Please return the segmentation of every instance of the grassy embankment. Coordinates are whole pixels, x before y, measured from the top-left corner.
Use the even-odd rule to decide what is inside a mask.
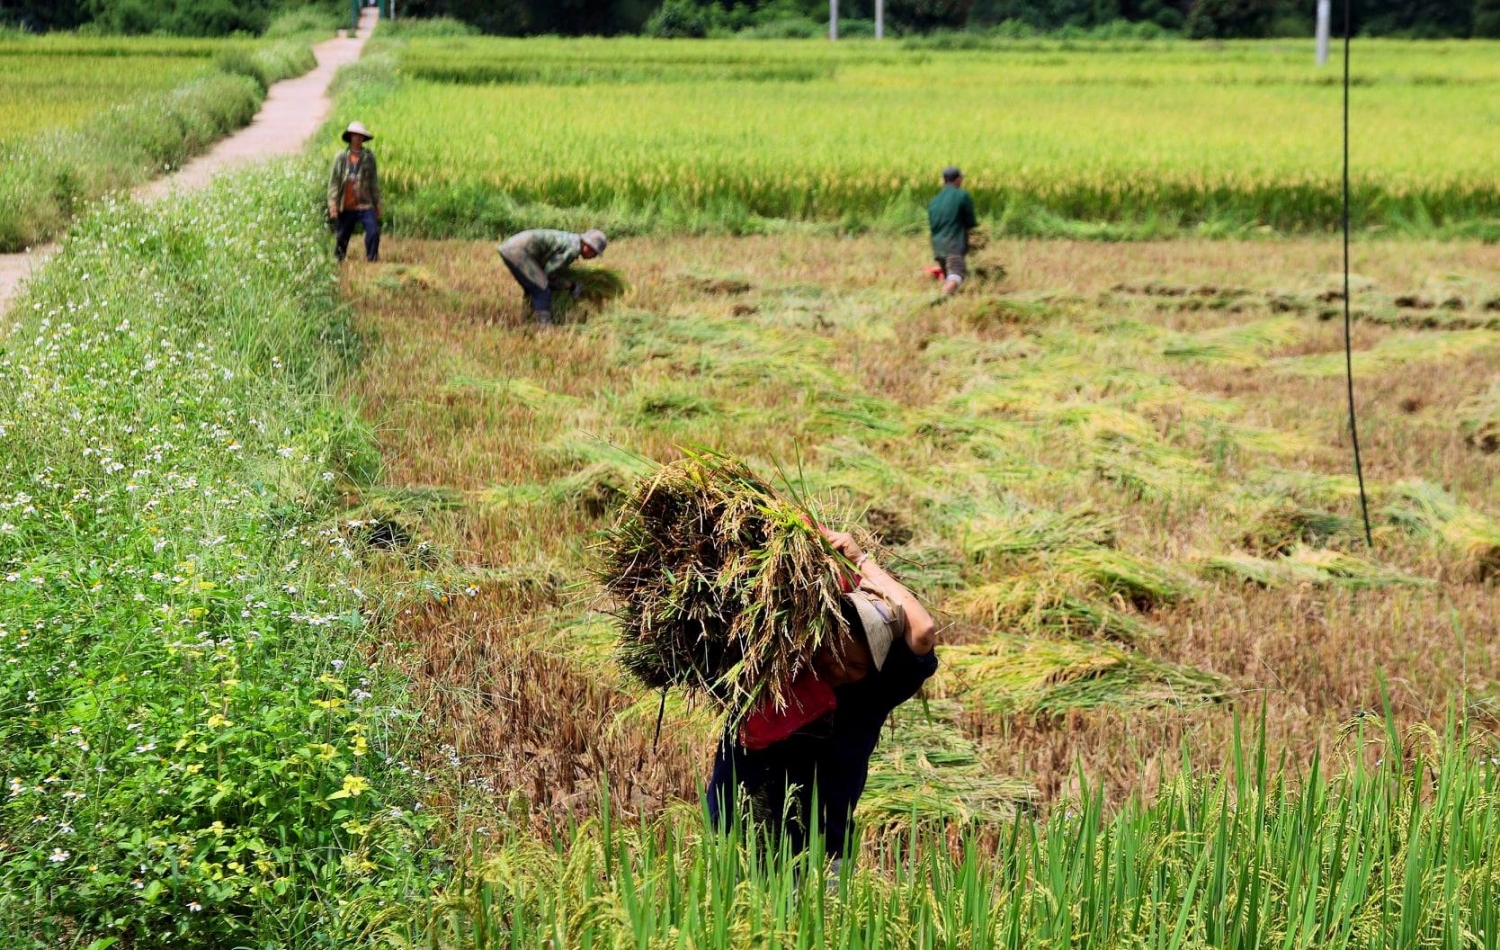
[[[104,208],[74,225],[56,258],[17,301],[0,338],[0,781],[0,944],[8,948],[107,947],[339,946],[422,887],[425,830],[402,739],[412,727],[400,683],[365,659],[367,598],[351,583],[350,566],[371,542],[364,525],[338,519],[341,494],[378,465],[360,422],[325,395],[358,353],[340,306],[315,202],[317,175],[284,169],[227,182],[196,198]]]
[[[1020,41],[979,50],[947,51],[872,44],[419,38],[376,44],[402,79],[366,85],[346,96],[340,117],[359,118],[378,130],[394,228],[430,237],[486,237],[527,226],[600,224],[621,233],[760,233],[808,223],[843,232],[921,230],[923,205],[947,163],[964,166],[981,214],[999,234],[1106,239],[1331,232],[1340,222],[1340,94],[1335,71],[1314,68],[1311,48],[1301,43],[1086,42]],[[1492,43],[1361,42],[1354,61],[1353,218],[1355,227],[1373,234],[1489,238],[1500,237],[1500,195],[1494,182],[1489,131],[1500,119],[1500,48]]]
[[[0,252],[20,250],[60,234],[82,203],[156,177],[201,152],[225,134],[248,123],[258,110],[270,83],[306,72],[315,64],[308,34],[269,42],[64,37],[6,37],[0,38]]]

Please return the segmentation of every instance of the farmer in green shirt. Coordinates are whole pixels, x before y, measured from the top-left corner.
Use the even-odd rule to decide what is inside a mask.
[[[356,226],[363,230],[367,261],[374,262],[379,260],[381,194],[374,154],[363,145],[374,138],[360,122],[352,122],[341,137],[349,146],[335,158],[327,190],[327,204],[329,216],[336,221],[336,257],[340,262],[345,259],[348,244]]]
[[[543,325],[552,325],[552,288],[563,286],[563,275],[571,264],[580,257],[586,260],[601,256],[607,245],[607,238],[601,230],[593,229],[581,234],[557,230],[538,229],[520,232],[499,245],[499,255],[530,300],[537,322]]]
[[[943,277],[943,294],[955,293],[967,275],[965,256],[969,248],[969,231],[978,225],[971,196],[962,186],[964,177],[958,168],[950,166],[943,171],[943,190],[930,202],[928,210],[933,252],[938,267],[933,270],[934,275]]]

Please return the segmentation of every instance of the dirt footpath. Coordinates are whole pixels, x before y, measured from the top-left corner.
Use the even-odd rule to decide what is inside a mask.
[[[327,88],[339,68],[356,60],[378,21],[376,8],[363,8],[356,37],[331,39],[313,47],[318,65],[306,75],[274,84],[251,124],[221,141],[208,152],[190,161],[176,173],[139,186],[131,192],[137,200],[152,201],[176,192],[202,188],[217,175],[265,159],[299,153],[333,109]],[[26,253],[0,255],[0,312],[4,311],[22,283],[56,251],[57,244],[49,244]]]

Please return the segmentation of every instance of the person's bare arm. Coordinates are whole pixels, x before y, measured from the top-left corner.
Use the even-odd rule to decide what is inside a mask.
[[[864,552],[849,533],[831,531],[825,528],[821,532],[833,547],[855,564],[865,584],[879,593],[892,603],[900,606],[905,614],[907,623],[905,637],[908,646],[914,654],[924,655],[932,651],[936,644],[936,624],[928,611],[912,593]]]

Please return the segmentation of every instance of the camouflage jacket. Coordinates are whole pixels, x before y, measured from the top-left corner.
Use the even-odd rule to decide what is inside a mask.
[[[354,180],[357,208],[379,207],[382,203],[375,154],[367,147],[362,150]],[[344,185],[350,174],[350,150],[346,147],[335,160],[328,185],[327,202],[339,211],[356,210],[344,206]]]
[[[522,270],[532,282],[544,286],[568,267],[581,255],[582,243],[580,235],[560,230],[537,229],[520,232],[500,244],[500,255]]]

